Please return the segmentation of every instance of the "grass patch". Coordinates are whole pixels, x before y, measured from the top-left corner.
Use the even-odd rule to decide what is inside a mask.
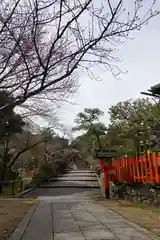
[[[124,200],[124,202],[119,200],[119,205],[120,207],[129,208],[134,208],[138,209],[140,208],[144,210],[145,211],[149,211],[149,210],[153,212],[158,213],[160,214],[160,208],[155,208],[157,207],[142,204],[138,203],[131,203],[127,201],[125,202]]]

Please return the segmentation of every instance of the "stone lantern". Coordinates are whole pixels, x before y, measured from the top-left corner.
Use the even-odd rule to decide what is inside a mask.
[[[141,94],[154,97],[160,99],[160,83],[157,84],[153,86],[149,89],[147,91],[149,92],[141,92]]]

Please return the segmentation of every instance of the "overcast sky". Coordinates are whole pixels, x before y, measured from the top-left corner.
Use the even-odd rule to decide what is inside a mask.
[[[108,110],[110,106],[122,101],[132,98],[134,99],[141,96],[139,92],[147,90],[151,86],[160,82],[160,15],[156,18],[151,20],[147,26],[146,26],[140,31],[133,34],[135,38],[134,40],[130,40],[126,43],[120,46],[118,56],[122,58],[123,62],[117,64],[121,69],[128,72],[121,75],[121,80],[115,79],[109,72],[105,71],[97,71],[96,74],[100,76],[103,80],[99,82],[88,77],[87,73],[81,73],[80,80],[81,86],[78,92],[73,99],[76,105],[65,104],[59,112],[59,116],[61,121],[64,125],[68,127],[72,127],[77,113],[83,110],[85,107],[90,108],[98,107],[105,112],[105,116],[101,119],[107,124],[109,120]],[[160,0],[158,4],[160,10]]]

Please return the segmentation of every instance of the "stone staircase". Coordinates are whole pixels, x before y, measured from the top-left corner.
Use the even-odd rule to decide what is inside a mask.
[[[73,170],[63,175],[60,175],[57,177],[49,180],[51,181],[47,184],[44,184],[39,187],[44,188],[99,188],[99,186],[95,172],[88,170]]]

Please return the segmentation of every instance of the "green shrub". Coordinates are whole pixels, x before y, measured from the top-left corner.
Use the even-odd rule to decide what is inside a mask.
[[[40,167],[39,171],[32,180],[31,184],[36,184],[34,185],[39,186],[42,182],[46,182],[51,178],[55,177],[56,175],[64,173],[66,169],[67,165],[65,161],[61,159],[62,160],[59,160],[55,161],[50,164],[44,164]]]
[[[55,161],[55,167],[56,175],[59,174],[61,174],[65,172],[67,165],[65,161],[63,160],[59,160]]]
[[[51,165],[49,164],[45,164],[41,166],[38,173],[33,178],[31,183],[36,185],[37,186],[41,184],[43,182],[49,181],[47,180],[55,176],[55,173]]]
[[[45,164],[41,166],[39,172],[40,172],[40,176],[45,180],[49,180],[47,179],[51,178],[55,176],[55,171],[53,169],[52,165],[48,164]]]
[[[31,184],[38,186],[42,183],[43,179],[41,176],[40,172],[36,174],[33,178],[31,182]]]
[[[26,184],[25,185],[23,189],[24,191],[30,189],[32,185],[31,183],[29,184],[30,183]],[[35,185],[36,185],[36,184],[35,183]]]

